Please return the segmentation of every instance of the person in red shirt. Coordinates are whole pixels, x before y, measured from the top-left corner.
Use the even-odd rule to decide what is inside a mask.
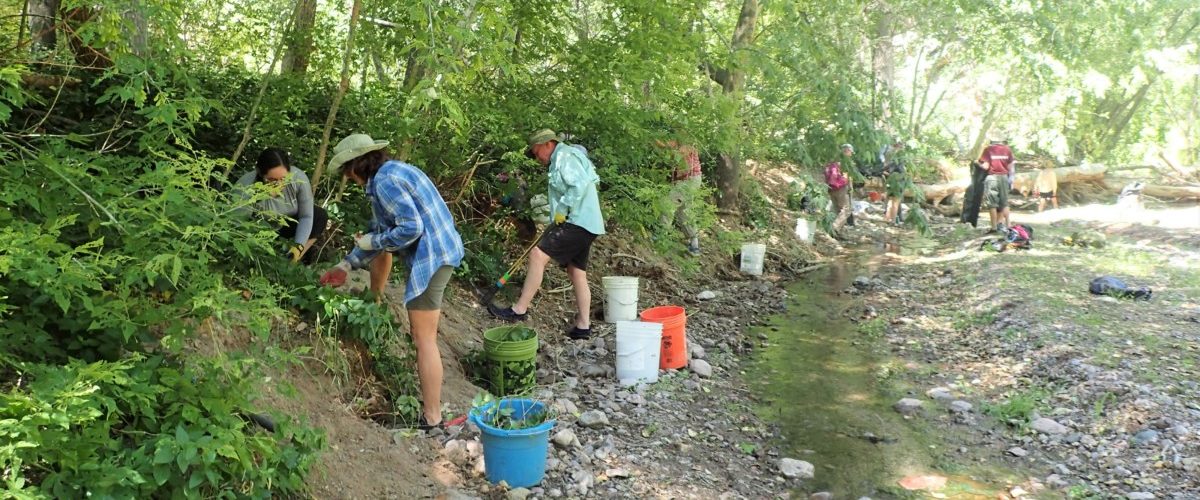
[[[675,208],[673,215],[669,213],[662,216],[661,223],[664,227],[669,227],[672,219],[688,239],[687,250],[693,255],[700,255],[699,235],[692,206],[702,190],[702,168],[697,148],[687,144],[681,144],[678,140],[673,139],[666,141],[656,141],[656,145],[669,150],[675,162],[672,172],[672,185],[669,197]]]
[[[976,165],[988,172],[984,185],[984,199],[989,208],[991,226],[989,231],[994,231],[1002,223],[1006,226],[1010,224],[1009,215],[1008,196],[1011,189],[1010,173],[1014,159],[1011,149],[1001,141],[993,140],[984,150]]]

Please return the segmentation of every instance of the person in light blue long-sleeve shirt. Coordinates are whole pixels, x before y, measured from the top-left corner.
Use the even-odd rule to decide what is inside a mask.
[[[606,234],[597,189],[599,178],[592,163],[583,148],[562,142],[552,130],[544,129],[532,134],[526,154],[548,168],[548,200],[553,222],[530,253],[526,277],[520,297],[510,308],[489,307],[490,312],[499,318],[511,321],[526,320],[528,310],[541,284],[546,266],[552,258],[566,268],[574,289],[577,306],[577,313],[572,330],[567,335],[573,339],[587,339],[590,335],[590,308],[591,296],[586,274],[591,245],[597,236]]]

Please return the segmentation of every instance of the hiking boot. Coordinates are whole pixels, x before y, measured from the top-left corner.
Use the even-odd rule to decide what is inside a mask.
[[[567,334],[570,339],[575,340],[584,340],[589,339],[592,331],[590,328],[584,329],[576,327],[573,327]]]
[[[528,313],[515,313],[512,307],[500,308],[494,305],[489,305],[488,310],[491,315],[498,319],[510,322],[516,322],[525,321],[528,317]]]

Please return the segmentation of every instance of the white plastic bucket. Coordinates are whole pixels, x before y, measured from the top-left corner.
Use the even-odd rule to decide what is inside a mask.
[[[807,219],[798,217],[795,229],[795,234],[802,242],[811,242],[814,232],[814,224]]]
[[[755,276],[760,276],[763,272],[763,267],[766,251],[766,245],[758,243],[749,243],[743,245],[741,251],[741,260],[740,269],[742,273]]]
[[[621,321],[637,321],[638,299],[638,277],[610,276],[601,279],[606,292],[605,309],[605,319],[610,323]]]
[[[632,386],[641,383],[655,383],[658,379],[661,351],[662,323],[631,321],[621,321],[616,323],[616,374],[620,383],[625,386]]]

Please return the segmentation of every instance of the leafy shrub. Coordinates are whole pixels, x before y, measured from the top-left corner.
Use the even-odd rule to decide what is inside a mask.
[[[26,363],[8,365],[22,380],[0,397],[0,466],[7,489],[19,497],[81,498],[88,496],[119,498],[166,496],[183,498],[240,497],[262,498],[305,491],[304,479],[325,439],[322,433],[276,418],[276,433],[270,434],[244,419],[258,380],[255,376],[257,362],[251,359],[192,359],[185,364],[171,357],[132,354],[116,361],[72,361],[63,366]]]

